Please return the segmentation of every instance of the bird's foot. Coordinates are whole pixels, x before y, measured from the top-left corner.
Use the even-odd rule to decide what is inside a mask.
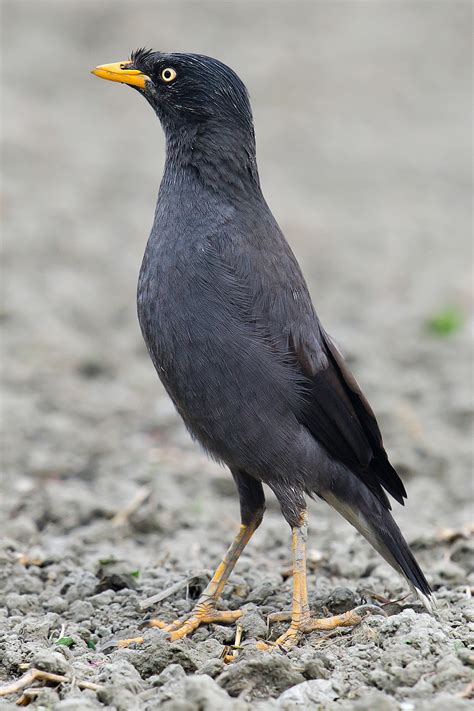
[[[308,613],[295,618],[291,618],[291,613],[278,613],[269,616],[269,623],[287,619],[291,619],[291,623],[288,629],[274,642],[265,642],[261,641],[257,643],[257,648],[263,651],[279,648],[284,651],[288,651],[297,645],[302,638],[304,634],[319,630],[324,631],[329,631],[334,630],[340,627],[354,627],[361,623],[364,619],[372,614],[384,614],[382,609],[373,605],[361,605],[347,612],[329,617],[316,619],[311,617]]]
[[[169,624],[159,619],[151,619],[150,626],[161,629],[169,634],[171,642],[180,639],[195,631],[201,624],[217,623],[222,624],[233,623],[242,616],[242,610],[231,610],[222,611],[215,609],[215,600],[198,602],[191,612],[187,615]]]

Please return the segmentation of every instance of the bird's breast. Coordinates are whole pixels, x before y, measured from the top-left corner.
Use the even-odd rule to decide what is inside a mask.
[[[258,442],[265,462],[277,458],[271,437],[263,447],[263,438],[277,422],[285,420],[295,396],[287,364],[274,355],[278,340],[270,337],[271,320],[262,317],[263,312],[259,307],[262,289],[258,286],[266,272],[265,265],[259,269],[252,257],[257,250],[247,239],[253,233],[242,221],[228,220],[217,229],[200,230],[195,221],[189,229],[165,231],[155,224],[143,259],[138,286],[138,315],[144,338],[158,374],[188,428],[206,449],[229,464],[236,461],[234,452],[245,453],[253,441]]]
[[[205,362],[213,348],[219,348],[219,337],[225,322],[223,303],[216,297],[215,288],[206,256],[207,240],[174,234],[173,239],[164,239],[152,232],[144,257],[139,277],[137,296],[138,317],[146,345],[160,377],[173,396],[178,397],[186,379],[192,378],[196,385]]]

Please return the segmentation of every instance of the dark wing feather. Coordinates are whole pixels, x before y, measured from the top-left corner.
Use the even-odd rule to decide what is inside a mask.
[[[374,413],[338,349],[327,333],[320,327],[314,343],[291,338],[290,345],[303,372],[308,379],[305,405],[301,414],[301,421],[333,457],[345,463],[377,496],[386,507],[391,507],[382,487],[402,504],[406,491],[397,473],[388,460]]]
[[[231,284],[237,293],[249,293],[247,310],[241,314],[243,321],[261,338],[263,333],[280,357],[288,360],[288,367],[297,371],[298,389],[303,393],[303,406],[299,399],[296,415],[300,421],[334,458],[343,462],[373,491],[385,507],[391,508],[384,489],[402,504],[406,493],[402,482],[388,460],[374,414],[338,349],[322,327],[316,315],[300,268],[290,248],[270,214],[266,213],[268,218],[267,233],[263,230],[264,224],[259,221],[259,239],[248,240],[244,251],[241,247],[241,232],[236,243],[228,238],[212,243],[221,267],[219,273],[227,276],[227,290]]]

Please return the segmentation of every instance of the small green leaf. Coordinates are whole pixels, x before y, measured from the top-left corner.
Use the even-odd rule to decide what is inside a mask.
[[[434,334],[443,337],[448,336],[457,331],[463,326],[463,315],[460,310],[455,307],[447,307],[434,314],[428,319],[427,324],[430,331]]]
[[[134,578],[138,578],[140,576],[140,572],[139,570],[135,570],[130,573]]]
[[[95,644],[90,638],[87,642],[87,647],[90,649],[95,650],[96,648]]]
[[[63,637],[59,639],[58,639],[56,643],[56,644],[65,646],[70,647],[74,645],[75,644],[75,640],[71,637]]]
[[[203,509],[203,505],[201,500],[199,499],[195,499],[190,505],[190,510],[193,512],[197,514],[201,513]]]

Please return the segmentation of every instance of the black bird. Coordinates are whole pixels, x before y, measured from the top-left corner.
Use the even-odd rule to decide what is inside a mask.
[[[242,527],[192,613],[166,627],[173,640],[184,636],[205,622],[238,620],[241,611],[217,611],[216,602],[243,548],[261,522],[266,507],[262,483],[271,487],[293,532],[293,596],[291,626],[277,643],[291,646],[304,632],[356,623],[361,618],[352,612],[321,620],[311,620],[307,597],[305,554],[306,530],[306,496],[318,496],[339,511],[409,583],[430,611],[434,600],[426,579],[392,517],[387,493],[403,505],[405,487],[388,459],[374,414],[335,344],[318,319],[298,263],[262,195],[257,168],[253,123],[247,90],[235,72],[216,59],[196,54],[163,53],[139,48],[128,61],[96,67],[94,75],[133,86],[147,99],[159,118],[166,136],[166,161],[151,232],[141,268],[138,285],[138,314],[143,336],[159,376],[192,436],[215,458],[227,464],[234,478],[240,498]]]

